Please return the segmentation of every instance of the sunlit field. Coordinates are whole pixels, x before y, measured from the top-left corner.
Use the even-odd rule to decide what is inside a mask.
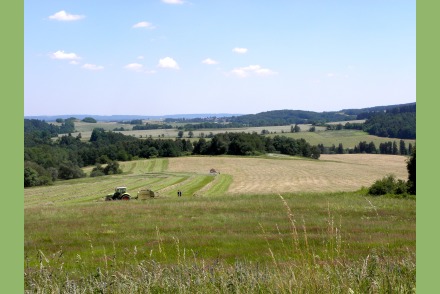
[[[58,182],[53,186],[25,189],[25,288],[35,292],[102,292],[106,293],[185,292],[286,292],[291,291],[326,292],[415,292],[415,200],[368,196],[359,188],[392,171],[399,178],[406,178],[405,157],[381,155],[327,155],[317,161],[276,155],[256,158],[238,157],[191,157],[143,160],[121,163],[124,174]],[[134,197],[140,188],[148,187],[158,192],[158,197],[145,200],[115,201],[104,201],[103,197],[119,185],[125,185]],[[210,168],[215,168],[220,174],[209,174]],[[183,197],[177,197],[177,190],[183,191]]]

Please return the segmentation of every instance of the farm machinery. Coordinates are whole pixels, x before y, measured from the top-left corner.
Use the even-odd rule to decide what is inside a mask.
[[[127,192],[127,188],[125,187],[116,187],[115,190],[116,191],[112,194],[108,194],[105,198],[106,201],[119,200],[129,200],[131,199],[131,195],[128,193]]]
[[[136,199],[145,200],[149,198],[154,198],[159,196],[159,194],[150,189],[144,188],[138,191],[137,195],[135,197],[131,197],[131,196],[128,192],[127,194],[127,189],[128,188],[120,186],[122,187],[117,187],[115,188],[115,192],[112,194],[108,194],[105,198],[106,201],[119,200],[125,200]]]

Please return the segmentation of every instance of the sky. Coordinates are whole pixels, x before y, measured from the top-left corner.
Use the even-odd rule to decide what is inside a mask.
[[[282,109],[326,111],[416,102],[416,1],[394,0],[345,1],[341,0],[278,0],[274,1],[252,0],[147,0],[141,1],[87,0],[24,0],[24,116],[83,114],[108,115],[159,115],[209,113],[249,114]]]

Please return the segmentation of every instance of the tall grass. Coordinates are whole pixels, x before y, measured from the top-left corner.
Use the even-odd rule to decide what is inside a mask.
[[[25,257],[25,288],[27,293],[411,293],[415,292],[415,253],[409,250],[403,254],[390,256],[383,248],[370,249],[366,255],[355,258],[350,254],[350,244],[343,239],[341,222],[335,221],[329,205],[327,205],[327,219],[324,226],[313,230],[320,236],[312,238],[304,218],[299,220],[284,198],[279,196],[285,215],[285,221],[289,228],[288,233],[282,232],[276,225],[276,231],[260,223],[260,236],[265,242],[265,249],[270,261],[262,263],[244,258],[236,258],[234,262],[228,262],[223,259],[206,258],[198,252],[183,246],[178,238],[172,236],[172,242],[165,242],[160,228],[156,227],[155,245],[148,254],[141,253],[136,246],[119,250],[114,245],[111,251],[100,250],[89,240],[89,251],[86,257],[77,254],[72,264],[67,264],[63,249],[51,254],[47,254],[41,250]],[[273,250],[274,243],[281,244],[282,250]]]

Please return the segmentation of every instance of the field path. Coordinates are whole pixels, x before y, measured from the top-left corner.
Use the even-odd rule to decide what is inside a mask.
[[[297,158],[281,159],[231,157],[185,157],[169,159],[169,172],[183,172],[208,173],[210,169],[214,168],[222,174],[232,175],[232,182],[228,190],[228,194],[280,193],[293,192],[322,192],[351,191],[359,189],[363,186],[368,187],[376,180],[390,174],[394,174],[397,178],[407,180],[406,160],[404,156],[362,154],[345,154],[343,155],[322,155],[320,160],[310,160]]]

